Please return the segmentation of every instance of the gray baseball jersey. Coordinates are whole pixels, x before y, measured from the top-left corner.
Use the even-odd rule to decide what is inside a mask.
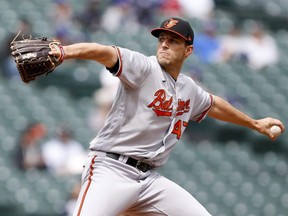
[[[121,215],[146,216],[211,216],[207,210],[190,194],[181,187],[158,173],[155,168],[164,164],[168,158],[171,150],[180,138],[187,125],[189,120],[200,121],[204,118],[212,103],[212,96],[202,89],[190,78],[181,74],[176,81],[160,67],[155,56],[147,57],[139,53],[122,48],[114,48],[118,51],[119,67],[116,66],[115,74],[121,81],[114,103],[103,128],[90,144],[91,150],[86,161],[82,175],[82,185],[73,216],[117,216]],[[153,167],[145,170],[140,168],[143,160],[148,162]],[[132,165],[136,158],[140,160],[137,166]]]
[[[176,82],[159,64],[155,55],[148,57],[140,53],[123,48],[115,47],[117,51],[119,59],[119,66],[118,70],[114,75],[118,77],[121,81],[116,97],[104,126],[97,135],[90,143],[90,149],[107,152],[112,152],[132,156],[137,159],[144,160],[157,167],[161,166],[166,162],[173,147],[181,137],[190,120],[200,122],[206,115],[212,104],[212,96],[195,83],[191,78],[183,74],[179,75]]]

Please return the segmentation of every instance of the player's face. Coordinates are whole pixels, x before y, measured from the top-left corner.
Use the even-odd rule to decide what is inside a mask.
[[[157,49],[157,58],[160,65],[166,69],[171,68],[171,69],[175,67],[181,68],[184,61],[192,52],[192,46],[187,45],[184,39],[176,34],[175,33],[167,32],[164,32],[160,33],[159,38]]]

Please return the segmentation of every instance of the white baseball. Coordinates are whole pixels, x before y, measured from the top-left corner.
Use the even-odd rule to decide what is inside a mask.
[[[271,133],[275,136],[279,136],[281,133],[281,128],[279,126],[275,125],[273,125],[270,129]]]

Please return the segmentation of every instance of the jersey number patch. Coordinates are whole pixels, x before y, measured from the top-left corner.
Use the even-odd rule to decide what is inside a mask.
[[[179,140],[181,138],[182,132],[182,127],[186,127],[188,126],[188,122],[182,121],[183,120],[178,120],[175,124],[172,132],[171,133],[176,135],[177,139]]]

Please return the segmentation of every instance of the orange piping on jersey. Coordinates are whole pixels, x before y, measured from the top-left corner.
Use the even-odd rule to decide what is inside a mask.
[[[211,94],[210,93],[211,102],[210,106],[206,109],[196,121],[196,122],[200,122],[206,114],[210,109],[212,106],[213,102],[213,98]]]
[[[88,183],[82,198],[78,211],[77,216],[80,216],[81,212],[84,202],[84,201],[86,197],[87,193],[92,181],[92,177],[94,168],[93,166],[95,162],[95,158],[98,156],[94,156],[92,160],[91,159],[90,170],[88,179]]]
[[[116,74],[117,78],[118,77],[122,74],[122,58],[120,50],[118,47],[114,47],[116,48],[119,60],[119,69],[117,73]]]

